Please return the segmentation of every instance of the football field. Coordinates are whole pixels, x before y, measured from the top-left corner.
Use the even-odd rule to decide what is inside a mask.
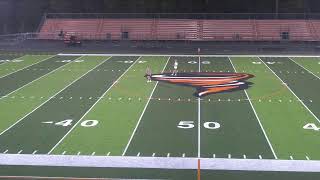
[[[306,167],[294,166],[299,172],[309,172],[307,163],[320,161],[320,57],[302,56],[222,56],[154,55],[89,54],[15,55],[0,54],[0,158],[2,167],[37,166],[43,168],[42,173],[46,171],[44,166],[52,166],[51,162],[66,164],[70,168],[79,167],[83,168],[106,167],[119,169],[103,176],[122,178],[150,178],[165,179],[170,178],[171,174],[181,173],[192,179],[209,176],[211,170],[264,171],[269,172],[276,171],[265,166],[269,161],[283,163],[299,162],[306,163]],[[175,60],[178,62],[178,73],[214,72],[219,73],[244,73],[253,74],[253,78],[246,80],[251,83],[248,88],[228,92],[216,93],[201,97],[194,96],[196,88],[155,81],[148,82],[144,76],[148,67],[154,74],[173,73]],[[14,178],[18,176],[42,176],[41,172],[36,170],[5,170],[0,168],[0,177]],[[240,162],[252,162],[252,170],[241,167],[229,167],[225,164],[240,160],[249,160]],[[53,177],[76,177],[75,173],[63,175],[49,174]],[[291,170],[274,165],[275,169],[286,172]],[[102,162],[101,158],[110,159],[105,166]],[[217,159],[221,166],[212,168]],[[125,167],[127,172],[119,170]],[[5,157],[11,159],[4,162]],[[159,172],[164,169],[169,172]],[[146,173],[147,169],[154,169]]]

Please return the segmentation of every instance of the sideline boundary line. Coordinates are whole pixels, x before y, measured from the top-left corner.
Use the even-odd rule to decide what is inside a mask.
[[[58,56],[137,56],[141,57],[140,56],[144,57],[145,56],[150,57],[159,56],[172,57],[170,56],[183,57],[224,57],[320,57],[318,54],[318,56],[314,55],[273,55],[262,55],[264,54],[258,55],[249,55],[251,54],[245,55],[205,55],[201,55],[193,54],[195,55],[189,54],[191,55],[181,54],[102,54],[104,53],[99,54],[83,53],[85,54],[73,53],[59,53]]]
[[[69,130],[56,144],[48,153],[49,154],[50,154],[54,151],[56,147],[60,145],[63,140],[70,134],[83,119],[95,106],[109,91],[127,72],[138,62],[141,57],[141,56],[135,60],[135,62],[130,65],[125,72],[120,75],[113,83],[100,97],[84,114],[83,115]]]
[[[13,127],[19,123],[28,116],[41,107],[51,100],[52,98],[56,96],[60,93],[66,89],[74,83],[90,72],[97,67],[106,61],[112,57],[110,57],[108,58],[101,63],[100,63],[96,66],[85,73],[78,78],[73,81],[69,84],[53,95],[48,99],[35,108],[30,112],[28,113],[13,124],[6,129],[0,133],[0,136],[4,134],[4,133],[8,131]],[[80,57],[78,58],[76,59],[78,59],[82,58]],[[70,62],[66,64],[72,63]]]
[[[158,84],[158,81],[157,81],[152,91],[144,108],[136,125],[134,131],[133,131],[129,140],[122,154],[123,157],[126,154],[127,150],[128,149],[135,134],[137,129],[144,114],[148,106],[151,99],[156,88]],[[166,68],[168,63],[171,58],[170,56],[169,56],[166,63],[163,68],[161,73],[164,72],[165,68]]]
[[[275,159],[279,159],[278,158],[269,139],[262,124],[258,115],[254,107],[246,90],[244,89],[245,94],[252,109],[258,122],[261,129],[270,148]],[[231,58],[229,56],[228,58],[235,72],[237,72],[237,71],[235,67],[232,62]]]
[[[37,64],[38,64],[47,60],[55,57],[57,55],[52,55],[47,58],[40,60],[40,61],[27,66],[12,72],[10,72],[10,73],[0,77],[0,79],[10,75],[18,72],[25,69]],[[13,59],[14,60],[22,58],[26,56],[28,56],[29,55],[25,55],[25,56],[23,56],[19,58]]]
[[[0,165],[9,166],[38,166],[61,167],[79,167],[102,168],[137,168],[146,169],[144,168],[153,169],[183,169],[198,170],[198,160],[201,160],[201,170],[228,170],[251,171],[260,171],[283,172],[320,172],[320,161],[312,160],[286,160],[264,159],[239,159],[217,158],[199,158],[195,157],[191,158],[184,157],[147,157],[125,156],[93,156],[59,155],[49,155],[11,154],[0,154]]]
[[[301,103],[310,113],[318,122],[320,122],[319,118],[307,107],[304,103],[293,91],[287,84],[287,83],[284,82],[270,67],[259,57],[260,60],[272,73],[282,82],[285,87],[287,87],[287,89],[289,89],[292,94],[297,98],[300,103],[301,101]]]

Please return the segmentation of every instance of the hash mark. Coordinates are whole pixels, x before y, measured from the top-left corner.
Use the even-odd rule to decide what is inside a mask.
[[[230,159],[231,158],[231,154],[228,154],[228,158]]]
[[[108,151],[107,156],[109,156],[111,152],[109,152]]]
[[[170,157],[170,153],[167,153],[167,157]]]
[[[65,155],[66,151],[64,151],[63,150],[62,155]]]
[[[307,155],[306,158],[307,160],[311,160],[310,159]]]
[[[262,159],[262,157],[263,156],[259,155],[259,159]]]
[[[16,154],[21,154],[23,150],[21,150]]]
[[[213,154],[213,158],[216,158],[216,154]]]
[[[3,152],[5,155],[8,151],[8,149]]]
[[[140,156],[140,152],[135,156],[139,157]]]
[[[290,155],[290,159],[293,160],[293,157],[291,156]]]
[[[246,155],[243,155],[243,158],[246,159]]]
[[[152,157],[155,157],[155,153],[154,154],[153,152]]]
[[[36,154],[37,152],[37,150],[35,150],[35,152],[34,150],[32,154]]]
[[[81,153],[80,150],[77,154],[78,155],[82,154]]]
[[[93,156],[95,155],[95,152],[94,152],[90,155]]]
[[[183,152],[182,157],[185,157],[185,153],[184,154]]]

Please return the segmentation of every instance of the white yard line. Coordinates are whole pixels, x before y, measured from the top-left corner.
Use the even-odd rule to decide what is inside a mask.
[[[0,100],[5,97],[10,95],[16,92],[21,89],[30,85],[34,82],[39,80],[57,71],[61,69],[67,65],[73,62],[72,60],[71,62],[69,62],[61,66],[56,69],[41,76],[36,79],[35,79],[32,81],[31,81],[15,90],[1,97],[0,96]],[[82,58],[83,56],[80,57],[75,59],[76,60]]]
[[[15,166],[41,166],[64,167],[81,167],[104,168],[137,168],[160,169],[189,169],[194,170],[198,168],[198,163],[199,158],[179,157],[154,157],[120,156],[92,156],[88,155],[84,156],[70,155],[41,155],[19,154],[0,154],[0,165]],[[200,158],[201,162],[201,170],[229,170],[250,171],[295,172],[320,172],[320,165],[319,161],[309,160],[280,160],[264,159],[245,159],[211,158]]]
[[[191,55],[183,54],[86,54],[68,53],[60,53],[59,56],[79,56],[83,55],[88,56],[140,56],[152,56],[150,57],[159,56],[166,56],[171,57],[169,56],[182,57],[222,57],[228,57],[226,56],[233,57],[320,57],[320,56],[310,55],[301,55],[297,54],[283,55],[276,55],[278,54],[268,55],[263,54],[257,55],[249,55],[251,54],[245,55],[205,55],[199,55],[193,54],[195,55],[189,54]]]
[[[117,84],[118,81],[130,70],[132,66],[138,62],[141,57],[139,57],[135,62],[130,65],[126,71],[118,78],[114,82],[100,97],[86,112],[85,113],[71,128],[59,141],[48,153],[49,154],[51,154],[56,147],[70,134],[73,130],[83,119],[95,106],[102,98],[101,97],[104,97],[115,84]]]
[[[263,61],[260,57],[258,57],[263,64],[279,79],[283,84],[284,85],[286,86],[289,91],[290,89],[290,91],[301,103],[310,113],[318,122],[320,122],[319,118],[307,107],[304,103],[292,90],[277,74]]]
[[[317,78],[320,79],[320,77],[315,74],[311,71],[306,68],[298,63],[290,57],[287,58],[289,59],[302,68]]]
[[[123,157],[126,154],[127,150],[128,149],[135,134],[137,129],[144,114],[152,97],[155,90],[158,84],[158,81],[157,81],[152,91],[144,108],[140,116],[138,121],[132,134],[131,135],[131,136],[122,154]],[[163,69],[162,70],[163,73],[170,59],[170,57],[168,57],[167,61]]]
[[[7,59],[8,60],[10,60],[8,61],[1,63],[0,62],[0,67],[5,64],[10,63],[10,61],[14,60],[16,60],[24,57],[28,55],[22,55],[24,56],[20,56],[16,58],[12,59],[11,60]]]
[[[9,130],[17,124],[19,123],[25,118],[35,111],[41,107],[49,101],[54,97],[77,81],[87,74],[100,65],[109,59],[110,57],[104,61],[100,63],[96,66],[81,76],[75,80],[73,81],[62,89],[48,99],[44,102],[38,106],[30,112],[23,117],[21,118],[9,127],[0,133],[0,136]]]
[[[49,56],[48,58],[43,59],[38,62],[36,62],[25,67],[23,67],[17,70],[7,74],[0,77],[0,79],[15,73],[28,68],[32,66],[40,63],[56,56],[57,55],[51,55],[53,56]],[[21,59],[25,56],[23,56],[19,58],[15,58],[17,59]]]
[[[201,97],[198,97],[198,158],[202,157],[201,156]],[[199,55],[198,60],[198,72],[201,72],[201,59]]]
[[[260,119],[254,107],[246,90],[244,88],[244,91],[251,107],[256,117],[256,118],[258,121],[260,127],[271,150],[275,159],[279,159],[278,158],[269,139],[260,120]],[[228,58],[235,72],[237,72],[237,71],[232,62],[229,56]]]

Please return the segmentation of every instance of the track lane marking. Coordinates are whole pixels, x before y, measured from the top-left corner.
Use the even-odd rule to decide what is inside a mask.
[[[279,159],[278,158],[269,139],[260,120],[260,119],[254,107],[246,90],[244,88],[243,92],[244,91],[250,105],[254,113],[256,118],[263,133],[271,150],[273,155],[275,159]],[[230,58],[229,56],[228,58],[235,72],[237,72],[237,71],[233,64],[231,59]]]
[[[157,87],[159,81],[157,81],[156,84],[153,89],[143,110],[138,121],[132,134],[131,135],[131,136],[122,154],[123,157],[126,153],[129,147],[134,136],[137,129],[144,114],[148,106],[150,101],[152,98],[154,92]],[[171,57],[172,56],[169,56],[165,65],[164,68],[163,68],[161,73],[163,73]],[[139,100],[141,99],[140,97]]]
[[[258,57],[267,68],[282,82],[285,87],[287,87],[287,88],[298,100],[310,113],[318,122],[320,122],[319,118],[307,107],[304,103],[293,91],[278,75],[263,61],[260,57]]]
[[[73,130],[83,119],[95,106],[102,98],[99,98],[85,113],[69,130],[59,141],[48,153],[49,154],[51,154],[56,147],[61,144],[61,143]],[[105,91],[101,97],[104,97],[112,88],[132,67],[138,62],[141,57],[138,57],[135,62],[127,68],[127,70],[123,72],[121,76],[117,78],[109,88]],[[111,58],[110,56],[107,60]],[[105,62],[104,60],[103,62]],[[97,65],[96,67],[98,67]]]

